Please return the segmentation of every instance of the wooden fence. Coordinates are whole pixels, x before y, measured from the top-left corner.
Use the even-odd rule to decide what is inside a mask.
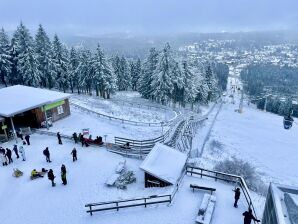
[[[149,205],[165,203],[171,203],[172,201],[172,195],[159,195],[161,196],[156,195],[152,195],[152,196],[140,198],[124,200],[114,201],[96,203],[92,203],[84,205],[89,209],[85,212],[90,213],[91,216],[94,212],[109,210],[115,210],[119,211],[119,209],[124,208],[134,207],[141,206],[147,207]]]

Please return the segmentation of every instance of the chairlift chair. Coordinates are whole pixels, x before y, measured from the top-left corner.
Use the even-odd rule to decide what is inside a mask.
[[[284,128],[288,130],[289,129],[291,128],[294,120],[291,116],[286,116],[285,118],[284,116],[283,122]]]

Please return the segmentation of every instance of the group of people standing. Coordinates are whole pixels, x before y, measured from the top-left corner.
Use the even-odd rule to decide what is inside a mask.
[[[13,163],[12,154],[12,150],[15,154],[17,159],[20,159],[19,152],[21,156],[23,161],[25,161],[26,160],[25,151],[24,147],[22,146],[19,147],[19,150],[17,145],[14,145],[13,150],[8,149],[10,148],[3,149],[5,148],[0,147],[0,155],[1,161],[3,166],[7,166],[9,164]]]
[[[67,181],[66,172],[67,174],[66,168],[64,164],[62,164],[61,169],[61,177],[62,183],[63,185],[67,185]],[[51,182],[53,188],[54,187],[56,186],[55,180],[56,176],[55,176],[53,171],[51,168],[48,172],[48,178]]]

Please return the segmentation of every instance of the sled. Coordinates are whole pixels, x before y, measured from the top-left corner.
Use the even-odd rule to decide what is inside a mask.
[[[13,169],[13,174],[11,175],[17,178],[23,175],[23,172],[18,169]]]

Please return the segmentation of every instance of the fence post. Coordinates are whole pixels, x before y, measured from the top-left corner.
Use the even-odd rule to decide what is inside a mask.
[[[201,179],[203,175],[202,174],[203,170],[201,168]]]
[[[217,181],[217,172],[215,175],[215,181]]]
[[[92,206],[91,205],[89,206],[90,210],[90,214],[92,217]]]
[[[145,202],[145,209],[146,207],[147,203],[146,205],[147,201],[146,203],[146,198],[144,198]]]
[[[119,211],[118,202],[116,202],[117,210],[118,211]]]

